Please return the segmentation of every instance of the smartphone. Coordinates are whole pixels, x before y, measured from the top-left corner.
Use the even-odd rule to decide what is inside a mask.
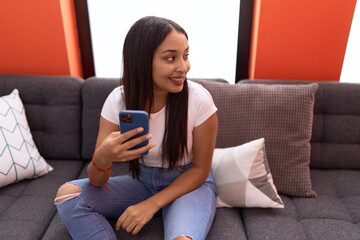
[[[124,133],[128,131],[136,128],[141,127],[145,130],[144,131],[136,135],[128,140],[128,141],[143,135],[147,134],[149,130],[148,121],[148,113],[144,111],[136,110],[123,110],[119,112],[120,128],[121,133]],[[132,148],[130,149],[135,149],[148,145],[149,141],[147,140],[141,143],[140,143]],[[140,155],[147,155],[148,151],[145,152]]]

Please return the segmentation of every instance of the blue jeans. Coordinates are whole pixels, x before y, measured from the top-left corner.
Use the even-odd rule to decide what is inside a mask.
[[[140,180],[133,179],[131,175],[126,175],[109,178],[108,187],[106,191],[105,186],[92,188],[89,179],[82,179],[70,181],[81,189],[80,195],[75,197],[70,198],[55,204],[62,219],[69,231],[73,239],[117,239],[113,229],[106,218],[113,219],[118,219],[123,212],[130,206],[138,203],[150,197],[168,186],[183,172],[189,168],[192,164],[188,164],[171,171],[167,169],[140,165]],[[162,208],[162,212],[164,224],[165,239],[171,239],[178,236],[188,236],[195,240],[200,240],[205,239],[213,221],[216,208],[216,189],[211,173],[205,182],[199,187],[191,192],[180,197],[168,205]]]

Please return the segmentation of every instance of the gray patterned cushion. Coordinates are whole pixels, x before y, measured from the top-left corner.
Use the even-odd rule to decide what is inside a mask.
[[[281,85],[282,84],[238,84],[234,85],[203,81],[199,82],[208,89],[211,94],[218,109],[219,127],[217,139],[217,148],[231,147],[243,144],[254,139],[262,138],[266,138],[266,148],[269,163],[276,187],[279,192],[287,195],[305,197],[313,197],[316,195],[312,188],[309,170],[310,156],[310,142],[312,130],[314,99],[314,95],[318,87],[317,83],[307,84]]]

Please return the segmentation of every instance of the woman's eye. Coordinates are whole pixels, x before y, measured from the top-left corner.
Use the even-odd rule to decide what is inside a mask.
[[[184,59],[188,59],[188,58],[190,54],[186,54],[184,58]]]
[[[175,57],[167,57],[166,60],[169,61],[174,61],[175,59]]]

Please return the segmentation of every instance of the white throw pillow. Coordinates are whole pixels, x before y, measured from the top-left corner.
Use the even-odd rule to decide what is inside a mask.
[[[0,97],[0,187],[26,179],[30,179],[45,175],[46,174],[53,170],[53,169],[44,159],[40,154],[33,140],[28,123],[26,118],[24,106],[19,96],[19,91],[15,88],[10,95]]]
[[[217,207],[251,207],[274,208],[284,208],[284,205],[278,193],[273,181],[266,156],[264,138],[261,138],[235,147],[220,149],[215,149],[213,157],[212,167],[211,171],[217,188]]]

